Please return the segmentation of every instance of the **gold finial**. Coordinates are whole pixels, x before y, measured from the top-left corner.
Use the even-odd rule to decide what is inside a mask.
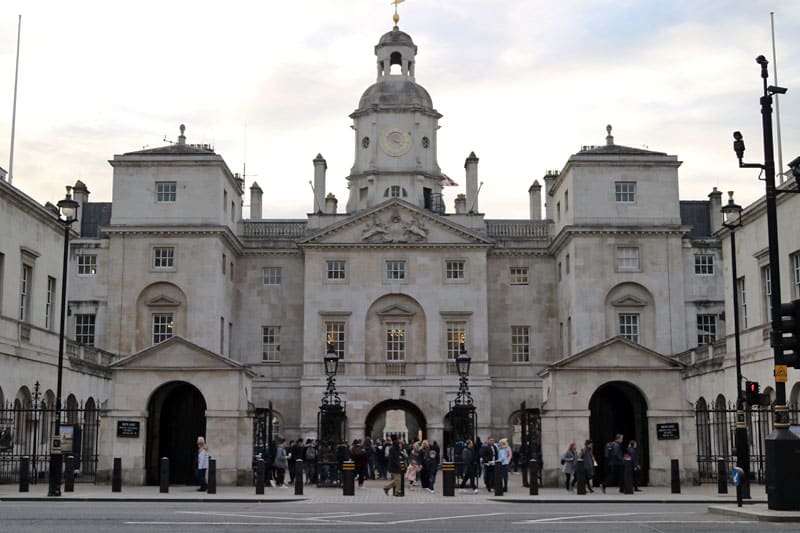
[[[392,0],[391,5],[392,3],[395,7],[395,11],[393,16],[393,20],[396,28],[399,22],[398,5],[399,4],[405,1],[406,0]]]

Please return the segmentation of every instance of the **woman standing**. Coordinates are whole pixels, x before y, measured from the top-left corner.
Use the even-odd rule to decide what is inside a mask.
[[[286,451],[284,444],[285,444],[285,439],[281,438],[277,441],[276,453],[273,466],[275,468],[276,482],[277,487],[284,487],[285,472],[288,467],[288,463]]]
[[[198,452],[197,459],[197,468],[195,472],[195,476],[200,485],[198,491],[207,491],[206,475],[206,471],[208,467],[208,449],[203,436],[198,436],[197,441]]]
[[[571,492],[576,482],[576,479],[571,479],[575,473],[577,454],[577,447],[575,442],[572,442],[561,457],[562,469],[565,475],[566,488],[567,492]]]
[[[500,464],[500,471],[503,487],[503,492],[508,492],[508,476],[509,468],[512,458],[512,450],[506,438],[502,438],[499,442],[498,457],[498,461]]]

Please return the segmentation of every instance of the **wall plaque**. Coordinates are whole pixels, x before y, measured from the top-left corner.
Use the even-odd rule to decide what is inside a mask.
[[[131,421],[121,420],[117,422],[117,437],[126,438],[138,438],[140,435],[140,421]]]
[[[659,440],[674,440],[680,438],[679,429],[679,423],[675,422],[671,423],[656,424],[657,438]]]

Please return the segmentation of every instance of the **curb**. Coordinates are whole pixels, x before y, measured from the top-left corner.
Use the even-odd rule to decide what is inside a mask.
[[[734,506],[711,505],[708,509],[709,513],[732,516],[766,522],[800,522],[800,512],[794,511],[776,511],[763,508],[751,509],[741,508]],[[767,505],[764,501],[762,505]]]
[[[698,504],[711,505],[715,504],[720,505],[725,503],[719,500],[711,499],[703,499],[681,500],[661,498],[637,499],[568,499],[530,499],[510,498],[506,499],[496,498],[490,498],[489,501],[504,503],[554,504],[572,504],[576,503],[587,504],[618,504],[622,503],[627,504]],[[749,500],[745,505],[766,504],[766,500],[760,501]]]

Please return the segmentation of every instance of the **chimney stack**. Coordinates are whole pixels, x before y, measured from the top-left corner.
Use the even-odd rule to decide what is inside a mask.
[[[542,209],[541,208],[541,186],[537,179],[533,183],[529,189],[530,213],[530,220],[541,220]]]
[[[710,203],[709,208],[710,232],[713,233],[722,227],[722,215],[721,213],[722,203],[722,193],[714,186],[712,192],[708,195]]]
[[[325,192],[326,182],[325,184],[327,165],[326,161],[319,153],[313,161],[314,167],[314,203],[312,213],[322,213],[325,206]]]
[[[325,199],[325,214],[336,214],[337,212],[338,201],[332,193],[328,193]]]
[[[545,186],[545,209],[546,219],[553,220],[553,202],[550,196],[550,193],[555,182],[560,172],[556,170],[548,170],[543,178]]]
[[[478,165],[479,159],[473,151],[465,161],[466,179],[466,189],[467,211],[469,213],[479,213],[478,201],[477,197],[478,191]]]
[[[455,214],[466,214],[467,211],[466,206],[466,196],[462,193],[457,195],[457,197],[454,202],[455,206]]]
[[[77,180],[72,189],[73,199],[77,202],[79,207],[78,216],[78,222],[75,226],[76,231],[80,234],[81,233],[81,220],[84,220],[82,215],[85,211],[85,207],[88,202],[90,192],[86,186],[81,180]]]
[[[262,219],[262,190],[255,180],[250,188],[250,220]]]

